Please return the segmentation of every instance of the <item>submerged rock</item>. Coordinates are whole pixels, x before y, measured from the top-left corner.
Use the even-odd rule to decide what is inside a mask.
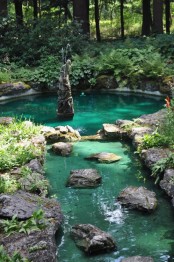
[[[157,206],[157,202],[156,195],[154,192],[148,190],[144,187],[135,187],[132,186],[125,188],[120,194],[117,199],[120,203],[120,204],[124,206],[129,207],[132,209],[137,209],[139,210],[151,212],[155,210]]]
[[[59,142],[54,144],[53,143],[52,148],[53,152],[59,155],[65,156],[69,156],[71,154],[73,146],[71,146],[73,145],[69,143]]]
[[[95,169],[81,169],[77,170],[73,170],[70,172],[70,176],[67,182],[66,186],[68,186],[78,188],[83,188],[96,187],[100,184],[102,179],[97,170]]]
[[[74,225],[71,230],[71,234],[73,238],[75,241],[76,245],[80,248],[85,252],[89,254],[93,254],[98,253],[113,251],[115,248],[116,250],[116,244],[112,237],[107,233],[96,227],[90,224],[77,224],[79,225]]]
[[[154,262],[153,258],[151,257],[136,256],[132,256],[132,257],[125,258],[120,261],[122,262]]]
[[[121,157],[113,153],[104,152],[100,152],[102,153],[93,154],[88,157],[84,158],[86,159],[90,159],[88,160],[92,159],[97,160],[102,163],[110,163],[115,162],[121,159]]]

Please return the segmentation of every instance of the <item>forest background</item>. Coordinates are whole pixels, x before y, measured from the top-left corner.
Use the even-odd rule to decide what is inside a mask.
[[[139,83],[145,79],[152,79],[162,83],[173,81],[174,55],[174,38],[173,36],[174,26],[172,22],[174,5],[173,1],[167,0],[90,0],[20,0],[0,0],[0,82],[22,81],[46,87],[50,87],[55,86],[58,80],[60,67],[62,63],[62,48],[65,48],[67,44],[71,44],[71,51],[73,64],[73,68],[71,77],[72,85],[76,86],[80,84],[82,79],[90,86],[95,85],[97,76],[103,72],[108,72],[113,74],[117,82],[120,87],[128,85],[136,87]]]

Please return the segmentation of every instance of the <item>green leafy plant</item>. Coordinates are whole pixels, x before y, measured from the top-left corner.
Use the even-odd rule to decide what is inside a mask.
[[[10,193],[14,192],[19,189],[20,189],[20,184],[17,182],[18,181],[12,178],[8,175],[4,175],[6,176],[0,177],[0,193]]]
[[[41,147],[37,147],[29,140],[34,136],[40,134],[40,127],[33,124],[29,124],[27,127],[27,123],[20,120],[15,120],[17,121],[14,121],[10,124],[6,126],[2,125],[0,125],[0,170],[6,170],[10,169],[14,167],[20,166],[26,163],[32,159],[35,158],[41,158],[43,155],[43,148]]]
[[[15,253],[11,256],[8,255],[4,249],[4,248],[1,244],[0,246],[0,261],[5,262],[29,262],[29,260],[25,258],[22,257],[19,253],[20,252],[13,252]]]
[[[157,183],[160,179],[161,176],[165,170],[165,169],[170,168],[174,168],[174,153],[170,153],[168,157],[166,158],[161,159],[154,164],[152,168],[152,176],[156,178],[155,183]]]
[[[47,221],[46,220],[44,215],[44,211],[41,209],[34,211],[31,217],[25,221],[20,221],[17,219],[17,215],[14,215],[11,220],[3,220],[3,223],[2,223],[4,231],[8,236],[16,232],[22,233],[29,234],[33,231],[36,231],[44,229],[46,226]]]
[[[167,145],[168,144],[168,140],[165,135],[159,134],[160,133],[156,131],[151,134],[145,134],[143,137],[142,143],[140,144],[138,148],[138,152],[140,152],[143,150],[141,149],[146,149],[154,147],[162,147]]]

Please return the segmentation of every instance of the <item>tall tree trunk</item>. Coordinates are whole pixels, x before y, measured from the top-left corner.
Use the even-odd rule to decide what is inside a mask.
[[[150,35],[151,31],[151,22],[152,18],[151,17],[151,11],[150,4],[151,0],[142,0],[142,8],[143,14],[142,29],[142,35],[146,35],[146,36]]]
[[[96,38],[99,43],[101,40],[100,28],[99,19],[100,21],[99,14],[99,5],[98,0],[95,0],[95,17],[96,31]]]
[[[171,18],[170,9],[170,0],[165,0],[165,11],[166,25],[166,33],[170,34],[170,16]]]
[[[162,34],[163,32],[163,1],[161,0],[153,0],[153,33]]]
[[[82,32],[85,34],[89,35],[90,31],[89,18],[89,0],[73,0],[73,16],[74,20],[79,21],[77,22],[82,23]]]
[[[121,30],[121,38],[124,38],[124,0],[120,0],[120,16]]]
[[[23,13],[22,4],[22,0],[14,0],[15,8],[16,17],[16,21],[18,25],[22,25],[23,23]]]
[[[38,18],[38,5],[37,0],[33,0],[33,12],[34,20],[36,21]]]
[[[0,3],[0,17],[7,17],[8,13],[7,2],[7,0],[1,0]]]

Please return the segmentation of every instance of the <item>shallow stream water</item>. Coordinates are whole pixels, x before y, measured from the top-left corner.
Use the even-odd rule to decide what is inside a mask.
[[[148,171],[143,168],[131,146],[123,142],[92,142],[87,141],[74,143],[72,156],[68,157],[62,157],[54,155],[48,148],[45,167],[46,169],[46,175],[51,184],[50,195],[54,195],[60,203],[65,217],[64,225],[57,239],[58,251],[58,259],[61,262],[118,262],[124,257],[137,255],[152,256],[155,262],[166,262],[174,261],[174,212],[169,200],[161,190],[155,185],[153,180],[149,176]],[[56,117],[56,96],[43,96],[24,98],[14,101],[5,102],[0,104],[1,116],[22,116],[31,119],[36,122],[51,126],[64,125],[69,125],[79,130],[81,134],[95,134],[97,130],[101,128],[103,123],[113,123],[118,119],[131,119],[140,115],[155,112],[163,107],[163,101],[159,99],[145,98],[126,95],[91,95],[81,96],[80,94],[74,96],[75,114],[73,121],[59,122]],[[69,234],[71,226],[78,223],[90,223],[111,234],[116,241],[117,245],[117,250],[110,253],[94,256],[87,256],[80,250],[75,245]],[[156,192],[159,204],[157,210],[152,214],[146,214],[120,207],[116,200],[120,191],[129,185],[138,186],[143,185],[147,188]],[[94,168],[98,169],[102,177],[102,184],[98,188],[92,189],[75,189],[64,187],[71,169],[80,169],[82,168]],[[90,161],[83,159],[93,153],[102,152],[102,151],[113,152],[122,157],[121,161],[110,164],[100,164],[94,161]]]

